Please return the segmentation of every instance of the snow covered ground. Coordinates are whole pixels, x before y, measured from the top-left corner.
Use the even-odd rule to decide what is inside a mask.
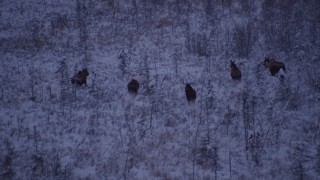
[[[164,1],[150,0],[92,0],[54,1],[20,0],[14,1],[0,0],[0,161],[0,179],[318,179],[320,175],[320,6],[319,0],[301,1],[249,1],[171,0]],[[271,57],[285,63],[287,72],[280,71],[275,77],[261,64],[266,57]],[[77,87],[71,84],[71,77],[84,67],[90,72],[86,86]],[[184,90],[185,83],[190,83],[198,94],[195,103],[187,103]],[[229,64],[233,59],[242,73],[242,81],[231,80]],[[132,78],[139,80],[140,88],[136,96],[128,94],[127,85]]]

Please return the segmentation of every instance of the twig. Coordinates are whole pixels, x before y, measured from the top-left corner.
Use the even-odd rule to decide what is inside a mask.
[[[313,142],[314,141],[315,142],[317,138],[320,126],[320,118],[319,116],[317,128],[314,138]]]
[[[79,147],[80,145],[84,143],[85,139],[84,137],[83,140],[80,142],[78,144],[73,150],[71,153],[71,154],[75,152]]]

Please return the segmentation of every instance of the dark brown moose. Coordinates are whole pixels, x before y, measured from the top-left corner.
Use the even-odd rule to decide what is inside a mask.
[[[130,93],[133,94],[137,94],[139,87],[139,82],[137,80],[133,79],[128,83],[127,87],[128,89],[129,94]]]
[[[265,58],[264,63],[263,61],[263,65],[268,68],[272,76],[274,76],[278,73],[280,69],[283,69],[284,72],[286,72],[285,64],[282,62],[276,61],[275,59]]]
[[[72,77],[71,82],[72,84],[76,84],[75,83],[80,86],[83,84],[87,85],[86,80],[86,79],[89,74],[89,73],[86,68],[82,70],[77,73],[77,74]]]
[[[191,86],[188,82],[185,87],[186,99],[187,97],[188,102],[194,102],[196,99],[196,92]]]
[[[231,71],[231,76],[233,80],[241,80],[242,74],[241,72],[234,62],[235,61],[231,61],[230,65]]]

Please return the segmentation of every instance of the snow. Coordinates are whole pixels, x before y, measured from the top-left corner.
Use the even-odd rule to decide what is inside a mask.
[[[280,1],[182,1],[176,0],[164,1],[126,0],[112,1],[87,0],[65,1],[50,1],[18,0],[13,3],[8,0],[1,0],[0,5],[0,162],[0,179],[298,179],[317,179],[320,175],[320,70],[320,21],[319,2],[315,0],[284,3]],[[280,71],[275,77],[261,64],[266,56],[285,63],[287,72]],[[89,72],[86,86],[73,86],[70,81],[71,77],[85,67]],[[229,64],[232,59],[243,74],[241,82],[231,80]],[[196,103],[188,103],[184,91],[185,83],[190,83],[197,93]],[[133,78],[140,82],[140,88],[137,95],[130,95],[127,90],[127,83]]]

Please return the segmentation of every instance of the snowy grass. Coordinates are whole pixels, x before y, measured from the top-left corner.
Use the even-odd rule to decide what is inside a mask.
[[[282,34],[268,29],[267,22],[279,29],[284,19],[292,16],[282,15],[280,19],[265,14],[283,12],[278,1],[273,4],[251,2],[243,3],[228,1],[212,3],[205,1],[182,3],[171,1],[160,3],[139,1],[135,3],[91,1],[50,2],[18,1],[14,4],[5,0],[0,2],[1,21],[0,50],[2,54],[0,65],[0,144],[0,179],[42,178],[57,179],[287,179],[299,178],[316,179],[318,175],[316,164],[320,162],[316,154],[320,138],[319,116],[319,38],[313,39],[319,31],[316,11],[310,6],[318,4],[312,1],[309,6],[296,2],[287,13],[293,14],[302,10],[308,11],[306,19],[297,19],[285,41],[293,44],[280,44],[267,40],[281,38]],[[264,57],[272,56],[286,64],[287,73],[281,72],[274,78],[262,64]],[[89,71],[88,86],[73,87],[69,79],[79,70],[86,67]],[[232,81],[228,65],[233,59],[243,74],[242,80],[238,82]],[[188,81],[198,93],[194,104],[186,102],[184,86]],[[136,97],[127,93],[127,84],[132,78],[139,79],[140,88]],[[298,25],[309,27],[314,30],[302,33]],[[124,54],[125,62],[121,68],[119,54]],[[86,34],[83,39],[79,39],[80,33]],[[288,53],[288,47],[294,47],[293,51]],[[87,7],[79,11],[79,5]],[[285,79],[279,80],[280,75],[284,75]]]

